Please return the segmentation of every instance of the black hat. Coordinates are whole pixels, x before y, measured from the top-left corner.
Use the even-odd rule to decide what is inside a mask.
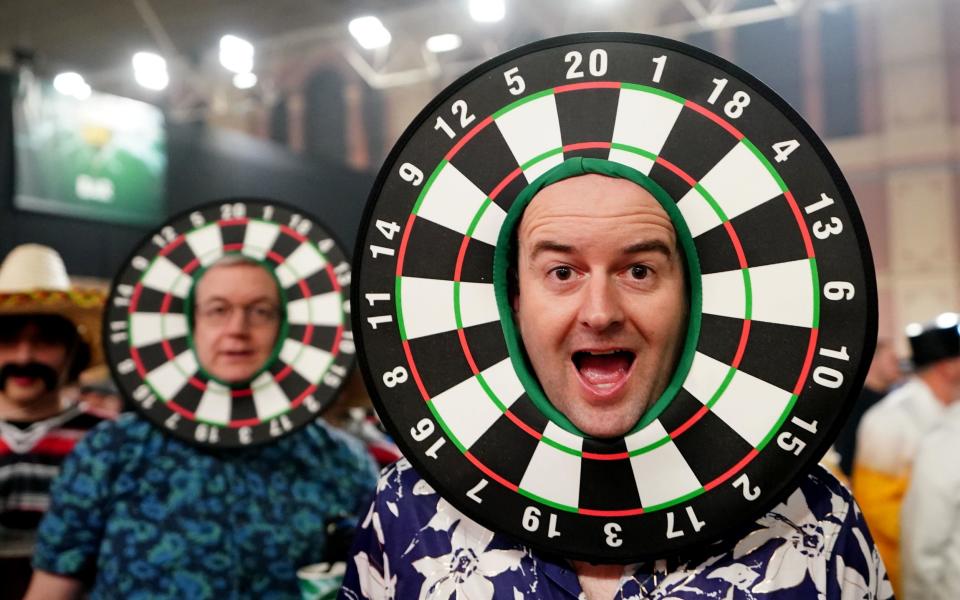
[[[912,352],[912,360],[915,368],[921,368],[938,361],[955,357],[960,357],[960,316],[956,313],[943,313],[933,322],[923,325],[911,325],[907,330]]]

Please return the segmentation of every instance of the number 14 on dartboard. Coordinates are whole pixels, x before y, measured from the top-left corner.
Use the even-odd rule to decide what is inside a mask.
[[[371,243],[368,248],[373,259],[378,259],[382,257],[394,257],[396,253],[395,247],[401,227],[398,223],[378,219],[375,223],[376,228],[385,240],[378,240],[378,242],[388,245],[383,245]],[[386,303],[382,306],[389,306],[392,296],[387,292],[374,292],[363,295],[371,307],[375,307],[379,303]],[[378,326],[393,322],[393,316],[389,314],[368,317],[367,322],[374,331]]]

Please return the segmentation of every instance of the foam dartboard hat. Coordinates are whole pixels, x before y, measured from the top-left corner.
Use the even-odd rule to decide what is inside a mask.
[[[767,87],[738,67],[689,45],[646,35],[601,33],[559,37],[531,44],[488,61],[449,86],[417,116],[389,155],[378,176],[365,211],[354,259],[353,317],[361,365],[381,419],[419,472],[451,503],[478,522],[547,552],[590,561],[627,562],[685,552],[734,532],[790,493],[832,442],[869,367],[876,337],[876,290],[872,259],[861,218],[846,182],[821,141],[800,116]],[[526,203],[543,187],[587,172],[628,179],[649,191],[668,212],[686,256],[690,311],[684,350],[667,391],[625,436],[602,439],[583,434],[552,408],[527,364],[505,291],[509,241]]]
[[[202,447],[241,448],[274,441],[307,425],[335,400],[354,363],[354,348],[349,318],[350,265],[340,245],[316,218],[297,208],[267,199],[243,198],[208,203],[170,218],[133,249],[113,281],[102,332],[111,370],[119,388],[141,414],[166,433]],[[205,271],[226,260],[259,265],[270,273],[279,297],[277,332],[271,355],[248,380],[235,382],[219,379],[201,364],[194,340],[194,291]]]

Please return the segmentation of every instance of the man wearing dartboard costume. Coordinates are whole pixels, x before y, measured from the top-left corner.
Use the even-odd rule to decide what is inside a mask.
[[[382,475],[377,500],[366,520],[345,585],[344,597],[378,598],[389,589],[396,597],[447,598],[453,593],[479,592],[480,597],[506,597],[577,598],[582,591],[588,599],[723,596],[729,592],[760,597],[836,597],[856,591],[859,597],[883,597],[885,575],[868,530],[850,493],[822,468],[812,472],[786,502],[774,508],[738,538],[717,543],[693,559],[679,558],[627,566],[594,564],[544,556],[480,526],[438,497],[407,463],[389,469]],[[518,226],[517,292],[511,299],[526,353],[545,392],[558,409],[585,433],[602,438],[623,435],[664,391],[677,362],[687,311],[680,251],[669,217],[649,192],[627,180],[600,174],[606,165],[597,160],[586,167],[576,158],[556,168],[561,179],[535,195]]]
[[[846,187],[819,141],[769,90],[722,60],[669,40],[629,34],[589,34],[545,40],[494,59],[455,83],[422,112],[398,143],[375,184],[357,246],[354,320],[365,375],[379,412],[408,458],[382,473],[376,500],[364,520],[341,592],[342,598],[728,598],[891,597],[883,566],[851,493],[815,464],[842,422],[844,401],[862,380],[875,338],[875,286],[861,222]],[[461,116],[461,133],[447,123],[449,113]],[[712,77],[712,91],[691,86]],[[734,119],[762,112],[764,122]]]
[[[359,442],[316,419],[316,413],[335,396],[353,357],[346,356],[341,294],[349,279],[337,281],[333,265],[346,265],[340,251],[322,235],[288,227],[288,217],[303,224],[302,216],[272,204],[248,201],[229,204],[232,219],[219,218],[215,206],[201,207],[186,218],[174,217],[159,245],[147,240],[120,273],[108,306],[109,330],[129,333],[104,337],[118,383],[139,409],[92,433],[73,455],[54,486],[52,508],[41,525],[29,598],[74,598],[88,588],[91,598],[120,598],[143,594],[159,598],[300,598],[296,570],[307,565],[337,558],[344,550],[334,528],[352,527],[372,493],[375,477],[373,463]],[[247,434],[237,432],[236,419],[244,404],[266,416],[261,422],[247,418]],[[164,399],[162,403],[130,388],[139,382]],[[127,301],[121,287],[133,279],[136,301]],[[142,256],[159,248],[156,258],[145,268]],[[188,442],[230,440],[233,447]],[[166,362],[164,347],[179,352],[173,362]]]

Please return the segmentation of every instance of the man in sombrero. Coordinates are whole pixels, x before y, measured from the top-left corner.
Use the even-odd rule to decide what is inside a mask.
[[[73,386],[82,371],[103,362],[98,339],[105,294],[98,290],[72,287],[62,259],[54,249],[36,244],[24,244],[13,249],[0,266],[0,582],[0,597],[21,598],[31,575],[30,563],[38,524],[49,504],[48,487],[59,471],[61,462],[85,433],[102,420],[102,416],[87,409],[80,402],[77,388]]]

